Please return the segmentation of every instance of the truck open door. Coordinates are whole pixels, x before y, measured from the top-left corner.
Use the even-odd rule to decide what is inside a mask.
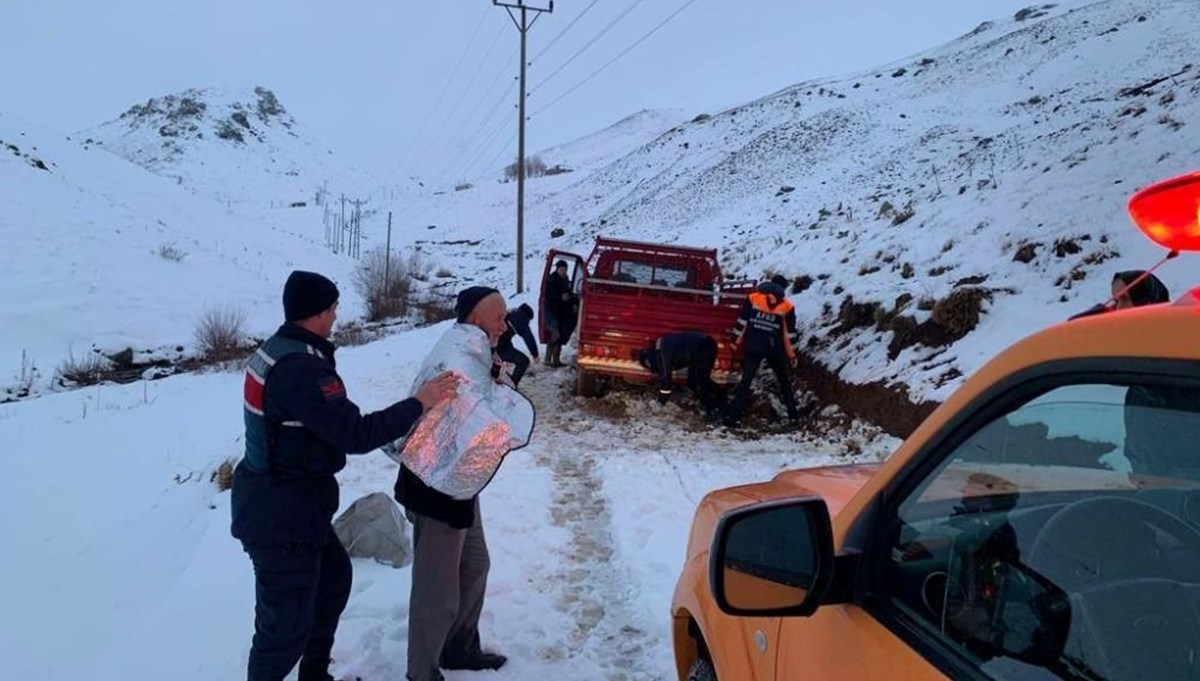
[[[546,284],[553,271],[555,262],[561,260],[566,262],[568,266],[568,275],[571,281],[571,291],[577,295],[581,292],[583,284],[587,276],[586,259],[577,254],[553,249],[548,252],[539,286],[538,311],[538,337],[540,342],[544,344],[549,343],[549,330],[546,323],[547,318],[546,311],[548,302],[546,298]]]

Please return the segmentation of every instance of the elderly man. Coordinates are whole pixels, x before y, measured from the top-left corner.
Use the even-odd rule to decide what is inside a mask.
[[[233,536],[241,541],[252,562],[256,585],[255,630],[247,664],[249,681],[282,681],[299,662],[299,681],[329,681],[328,667],[337,624],[351,590],[352,573],[350,560],[330,525],[339,504],[339,487],[334,475],[344,467],[347,453],[367,453],[407,433],[423,413],[451,396],[458,380],[447,372],[423,382],[415,395],[374,413],[363,414],[351,400],[335,367],[334,346],[329,340],[337,314],[338,290],[333,282],[318,273],[293,271],[284,286],[283,303],[286,322],[248,359],[244,383],[245,455],[234,470],[231,503]]]
[[[490,564],[477,497],[495,474],[508,451],[527,445],[533,426],[533,405],[500,378],[493,378],[494,347],[506,328],[506,303],[495,289],[475,286],[459,292],[456,303],[456,323],[438,341],[419,372],[415,384],[449,369],[463,381],[456,397],[429,411],[405,440],[398,444],[401,467],[395,491],[414,527],[414,559],[409,614],[407,678],[413,681],[437,681],[443,678],[440,669],[495,670],[506,664],[506,656],[482,650],[478,628]]]

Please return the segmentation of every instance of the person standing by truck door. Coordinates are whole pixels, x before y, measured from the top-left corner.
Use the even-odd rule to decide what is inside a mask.
[[[718,346],[715,338],[698,331],[685,331],[665,335],[658,338],[651,347],[641,350],[639,354],[639,363],[657,377],[658,397],[660,404],[667,404],[673,391],[673,372],[686,367],[688,371],[687,385],[700,403],[705,419],[714,419],[725,405],[725,396],[720,387],[712,380],[711,375],[717,359]]]
[[[573,311],[574,307],[567,261],[560,260],[555,264],[555,269],[547,279],[545,294],[545,304],[550,341],[547,345],[544,362],[548,366],[561,368],[561,349],[574,327]]]
[[[782,399],[788,412],[789,419],[795,426],[799,421],[799,412],[792,384],[791,365],[794,361],[798,346],[798,337],[794,307],[786,298],[785,290],[775,282],[766,282],[759,285],[744,304],[733,333],[736,347],[744,348],[742,377],[736,389],[733,403],[723,422],[726,427],[738,428],[750,397],[751,385],[762,363],[766,361],[775,374]]]

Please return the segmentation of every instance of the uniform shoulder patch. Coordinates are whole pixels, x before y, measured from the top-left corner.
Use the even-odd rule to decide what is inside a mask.
[[[346,392],[344,384],[339,378],[335,376],[321,378],[318,384],[323,395],[327,401],[332,401],[338,399],[342,399],[346,397]]]

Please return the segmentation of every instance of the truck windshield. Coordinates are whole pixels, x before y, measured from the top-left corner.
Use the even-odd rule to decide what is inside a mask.
[[[627,260],[619,260],[614,265],[612,279],[623,282],[654,285],[678,288],[691,287],[691,278],[689,270],[683,267],[674,267],[658,264]]]

